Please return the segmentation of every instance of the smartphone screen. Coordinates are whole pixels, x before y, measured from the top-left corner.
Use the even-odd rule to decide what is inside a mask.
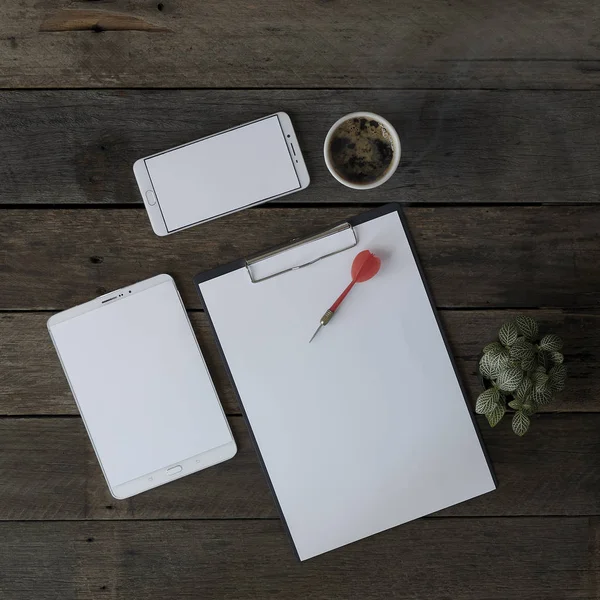
[[[166,227],[169,232],[270,199],[302,188],[278,116],[272,115],[261,120],[229,130],[146,159],[145,163]]]

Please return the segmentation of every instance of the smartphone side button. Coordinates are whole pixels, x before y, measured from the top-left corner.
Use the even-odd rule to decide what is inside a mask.
[[[146,192],[146,197],[149,205],[155,205],[157,201],[155,194],[152,190],[150,190]]]

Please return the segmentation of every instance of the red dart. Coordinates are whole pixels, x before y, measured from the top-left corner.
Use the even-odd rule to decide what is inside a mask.
[[[323,326],[327,325],[345,298],[356,283],[361,283],[367,281],[376,275],[380,268],[381,264],[381,260],[368,250],[364,250],[357,255],[352,263],[351,272],[352,281],[322,317],[319,326],[308,343],[312,341]]]

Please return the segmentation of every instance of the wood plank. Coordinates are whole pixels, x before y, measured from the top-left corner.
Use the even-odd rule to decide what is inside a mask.
[[[144,3],[122,0],[85,5],[52,0],[42,3],[31,0],[5,3],[0,29],[0,86],[7,88],[56,87],[335,87],[538,88],[593,88],[600,82],[599,27],[600,9],[594,1],[574,0],[566,4],[553,0],[542,3],[531,0],[507,0],[500,6],[468,0],[455,0],[451,3],[381,0],[366,2],[347,0],[342,7],[330,2],[313,2],[308,11],[302,2],[256,0],[250,4],[219,0]]]
[[[596,132],[600,129],[600,92],[391,91],[275,90],[249,91],[182,90],[160,91],[68,91],[0,92],[0,147],[5,147],[0,164],[0,204],[142,203],[130,169],[135,159],[282,109],[291,113],[313,181],[307,190],[279,201],[296,203],[380,203],[392,200],[407,203],[541,203],[598,202],[600,198],[600,154]],[[386,116],[398,128],[403,144],[400,170],[386,185],[368,192],[352,191],[340,185],[328,173],[322,155],[323,140],[331,124],[339,117],[364,106]]]
[[[46,325],[49,313],[0,313],[0,415],[60,415],[77,414],[77,410],[47,332]],[[525,311],[540,321],[546,331],[556,332],[564,338],[569,374],[568,386],[556,402],[544,408],[545,412],[600,412],[600,382],[595,375],[600,365],[600,341],[597,335],[600,324],[600,313],[594,310],[575,312],[553,310]],[[441,315],[462,379],[467,388],[470,399],[474,401],[481,389],[477,374],[477,360],[483,346],[494,338],[501,324],[518,313],[514,311],[453,311],[443,310]],[[190,317],[227,414],[239,414],[239,407],[218,352],[213,334],[203,313],[193,312]]]
[[[239,453],[230,461],[124,501],[115,500],[110,495],[80,419],[0,419],[0,438],[3,442],[0,457],[0,520],[161,519],[276,518],[278,515],[242,417],[229,417]],[[597,491],[600,484],[600,449],[598,442],[600,415],[542,415],[535,418],[530,431],[522,439],[515,436],[508,421],[491,430],[481,417],[478,422],[499,482],[498,490],[437,513],[436,517],[549,516],[598,515]]]
[[[80,210],[28,210],[14,209],[0,211],[0,239],[4,240],[0,254],[0,309],[56,309],[69,307],[111,290],[163,272],[173,274],[188,308],[201,308],[191,277],[200,271],[259,252],[297,237],[317,232],[362,211],[359,207],[342,208],[251,209],[163,238],[153,235],[144,209]],[[405,213],[438,307],[597,307],[600,302],[600,206],[558,207],[464,207],[408,208]]]
[[[274,518],[277,514],[241,416],[229,419],[238,447],[236,458],[200,474],[187,477],[128,500],[116,500],[110,495],[81,419],[0,419],[0,437],[2,444],[0,455],[0,470],[4,483],[0,490],[0,520],[113,519],[135,519],[180,518],[187,514],[192,518]]]
[[[411,523],[303,563],[296,561],[280,524],[272,521],[109,523],[85,522],[0,524],[0,593],[12,600],[69,598],[154,599],[184,598],[326,600],[357,598],[365,600],[413,600],[420,597],[430,600],[510,600],[594,600],[600,592],[597,582],[598,547],[588,541],[596,539],[598,527],[597,519],[578,518],[516,519],[436,519]]]

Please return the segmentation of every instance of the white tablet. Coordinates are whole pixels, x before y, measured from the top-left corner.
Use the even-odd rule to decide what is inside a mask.
[[[126,498],[231,458],[236,452],[236,446],[181,299],[172,278],[167,275],[160,275],[52,316],[48,322],[48,329],[112,495],[118,499]]]
[[[230,213],[293,193],[307,187],[310,180],[290,118],[286,113],[280,112],[138,160],[132,168],[154,231],[157,235],[163,236]]]

